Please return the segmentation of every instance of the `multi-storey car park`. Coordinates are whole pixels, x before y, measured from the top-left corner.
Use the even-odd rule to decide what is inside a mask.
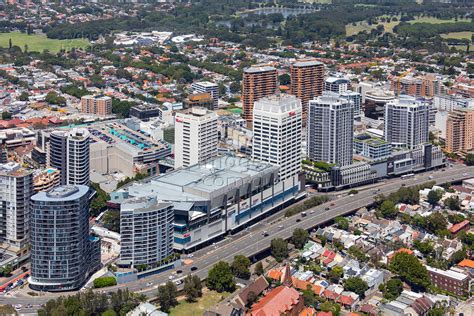
[[[154,174],[159,160],[171,155],[171,146],[167,143],[163,141],[153,141],[145,132],[134,130],[118,122],[111,122],[103,124],[96,124],[89,127],[92,139],[91,148],[91,168],[101,173],[105,174],[119,171],[130,177],[134,176],[139,166],[146,169],[149,173]]]

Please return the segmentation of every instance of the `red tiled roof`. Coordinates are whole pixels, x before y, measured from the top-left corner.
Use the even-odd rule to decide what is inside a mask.
[[[311,307],[307,307],[303,309],[299,314],[299,316],[313,316],[317,315],[315,309]]]
[[[462,261],[457,264],[462,267],[474,268],[474,261],[469,259],[463,259]]]
[[[470,221],[469,220],[465,220],[452,226],[449,230],[451,233],[455,234],[469,225],[470,225]]]
[[[336,300],[338,296],[338,294],[334,292],[329,290],[326,290],[323,292],[323,296],[327,298],[332,300]]]
[[[301,299],[298,291],[292,288],[284,286],[279,286],[270,292],[262,298],[255,304],[254,304],[250,313],[251,316],[266,316],[281,315],[281,314],[292,310],[293,306],[295,306],[299,301]]]
[[[354,303],[354,299],[352,297],[344,295],[342,295],[337,299],[337,303],[338,302],[346,306],[350,306]]]
[[[267,274],[268,277],[274,280],[276,280],[280,281],[281,279],[282,273],[281,271],[276,269],[271,269],[273,270],[270,270]]]

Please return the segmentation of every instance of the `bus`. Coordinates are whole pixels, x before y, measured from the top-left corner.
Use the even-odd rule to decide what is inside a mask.
[[[410,173],[410,174],[403,175],[402,174],[401,179],[405,179],[414,177],[416,175],[414,173]]]

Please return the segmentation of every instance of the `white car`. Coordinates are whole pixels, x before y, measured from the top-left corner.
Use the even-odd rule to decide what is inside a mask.
[[[21,310],[22,306],[21,304],[18,304],[14,306],[15,310]]]
[[[175,277],[172,275],[171,274],[168,278],[170,279],[168,280],[171,280]]]
[[[180,280],[176,280],[178,281],[175,281],[175,284],[178,286],[184,282]]]

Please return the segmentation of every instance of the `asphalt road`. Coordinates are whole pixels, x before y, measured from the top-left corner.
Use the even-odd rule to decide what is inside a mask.
[[[272,221],[266,220],[262,223],[257,224],[251,228],[198,251],[194,255],[192,265],[186,266],[171,270],[133,282],[104,289],[109,292],[127,288],[131,291],[142,293],[150,297],[155,296],[159,285],[171,279],[175,281],[184,279],[187,274],[192,273],[203,279],[207,276],[209,269],[217,262],[221,260],[231,262],[236,254],[242,254],[250,257],[269,248],[271,238],[289,238],[295,228],[299,227],[307,229],[311,229],[327,222],[338,216],[343,216],[372,203],[375,188],[360,190],[358,194],[351,196],[346,195],[319,206],[313,208],[307,211],[307,216],[296,215],[292,217],[279,219],[273,215]],[[418,174],[413,178],[403,179],[391,179],[377,185],[378,193],[387,194],[398,190],[403,184],[407,187],[424,183],[428,181],[435,181],[439,184],[457,181],[469,178],[474,178],[474,167],[467,167],[463,165],[456,165],[452,167],[437,171]],[[31,313],[38,309],[40,305],[53,298],[63,295],[74,294],[70,293],[45,293],[40,296],[34,297],[18,294],[13,296],[8,295],[0,295],[0,304],[22,304],[23,308],[27,303],[34,306],[30,309],[22,308],[21,313]],[[263,231],[269,233],[268,237],[263,236]],[[197,267],[195,271],[191,272],[191,267]],[[175,272],[181,270],[180,275]],[[300,219],[299,223],[295,219]]]

